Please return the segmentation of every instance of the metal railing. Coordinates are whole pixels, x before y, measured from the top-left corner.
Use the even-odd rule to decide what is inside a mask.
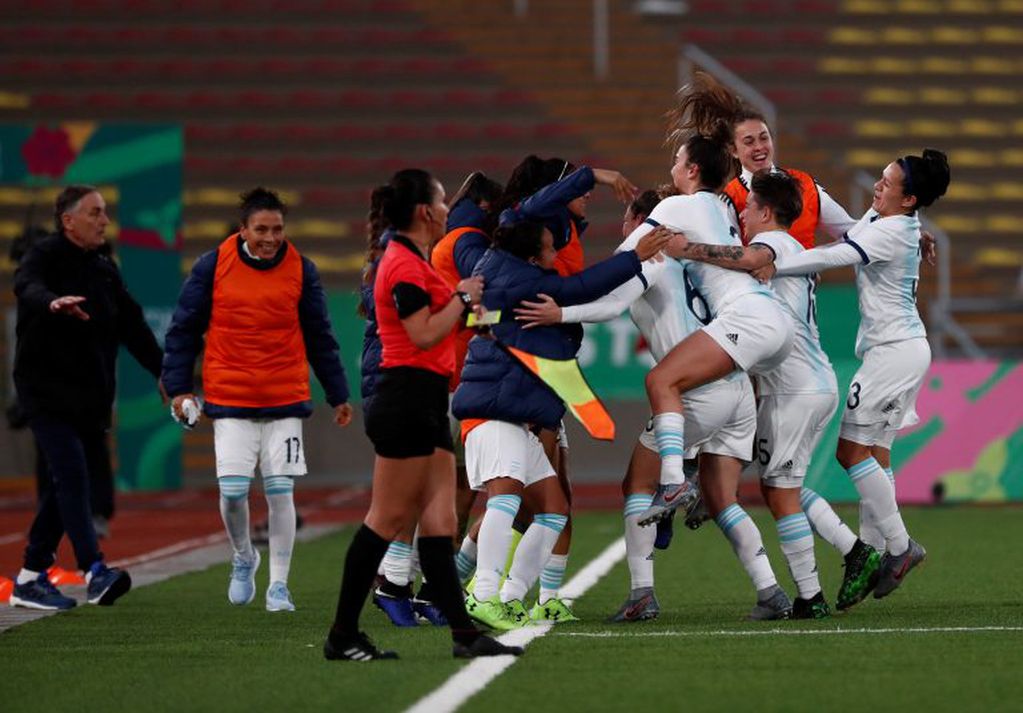
[[[680,47],[677,60],[677,86],[681,88],[692,81],[696,66],[701,68],[762,113],[773,133],[777,135],[777,111],[775,105],[751,85],[708,53],[695,44],[686,44]]]
[[[951,337],[966,356],[971,359],[985,359],[989,356],[980,348],[969,334],[953,317],[953,310],[971,312],[998,309],[997,301],[984,298],[953,298],[951,292],[951,259],[952,243],[947,233],[925,215],[919,214],[922,227],[935,237],[937,252],[937,293],[929,308],[929,340],[935,358],[946,358],[945,337]],[[850,190],[854,214],[865,212],[871,202],[866,199],[873,194],[875,178],[861,170],[854,177]]]
[[[610,39],[609,0],[593,0],[593,60],[594,76],[601,80],[606,79],[609,73],[610,65]],[[513,10],[516,17],[523,18],[529,14],[529,0],[513,0]]]

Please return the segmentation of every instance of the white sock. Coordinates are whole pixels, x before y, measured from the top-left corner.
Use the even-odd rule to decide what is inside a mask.
[[[421,572],[418,545],[419,541],[419,528],[418,524],[413,534],[412,544],[411,542],[412,551],[409,559],[408,570],[408,580],[410,584],[415,582]],[[426,583],[426,578],[422,577],[422,582]]]
[[[508,494],[488,497],[486,509],[478,535],[477,575],[473,595],[481,601],[497,595],[511,539],[512,525],[521,501],[520,496]]]
[[[875,458],[870,457],[846,470],[849,475],[874,525],[885,539],[888,552],[894,555],[902,554],[908,549],[909,541],[908,534],[898,511],[893,485]]]
[[[294,478],[290,476],[264,476],[264,490],[268,506],[268,537],[270,581],[287,583],[290,570],[291,559],[294,547],[296,530],[296,514],[294,502]]]
[[[821,591],[815,559],[813,536],[809,521],[803,512],[779,518],[776,523],[780,540],[780,547],[787,561],[791,575],[798,589],[799,597],[808,600]]]
[[[552,551],[568,519],[566,515],[547,513],[535,514],[533,521],[523,536],[519,546],[516,550],[508,576],[501,588],[501,601],[506,602],[517,599],[522,600],[541,574],[541,569],[546,572],[545,564],[549,562]],[[531,540],[539,540],[539,545],[532,545]]]
[[[251,541],[250,530],[248,497],[251,478],[240,476],[224,476],[217,479],[220,493],[220,509],[226,532],[235,554],[248,560],[252,559],[254,555]]]
[[[642,527],[638,525],[639,516],[650,506],[654,495],[646,494],[633,494],[626,496],[624,510],[624,524],[627,562],[631,580],[631,590],[654,586],[654,544],[657,533],[657,527]]]
[[[543,604],[552,599],[558,598],[561,585],[567,568],[568,554],[551,554],[543,568],[540,577],[540,591],[538,599],[538,604]]]
[[[737,504],[732,504],[719,513],[715,521],[732,545],[733,550],[750,577],[756,590],[759,591],[778,584],[762,543],[762,538],[755,524],[745,511]]]
[[[36,580],[40,577],[41,573],[22,568],[19,572],[16,578],[16,584],[21,585],[29,583]]]
[[[834,511],[829,503],[812,490],[804,487],[800,495],[800,502],[803,511],[817,535],[834,547],[844,556],[850,552],[855,544],[857,537],[844,523]]]
[[[410,567],[413,548],[410,544],[395,540],[390,543],[382,561],[383,575],[391,584],[401,587],[408,585],[410,581]]]
[[[654,416],[653,421],[655,437],[659,455],[661,459],[660,480],[660,485],[677,485],[684,482],[684,417],[682,413],[666,412]]]
[[[477,565],[477,544],[467,534],[463,539],[459,552],[456,555],[456,566],[459,578],[464,583],[470,578]]]

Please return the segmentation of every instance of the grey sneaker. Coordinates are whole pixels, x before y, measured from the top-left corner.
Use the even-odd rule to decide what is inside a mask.
[[[881,561],[878,581],[873,593],[876,600],[885,597],[901,585],[905,575],[924,560],[926,556],[926,550],[918,543],[910,539],[908,549],[903,553],[896,556],[886,552]]]
[[[792,611],[792,604],[788,596],[778,585],[758,591],[758,601],[748,616],[749,620],[758,621],[781,620],[790,618]]]
[[[232,571],[229,585],[228,598],[230,603],[234,605],[246,605],[252,602],[256,594],[255,575],[259,567],[261,559],[259,552],[253,547],[253,559],[246,559],[239,555],[235,554],[232,560]]]
[[[627,623],[656,619],[660,612],[659,604],[654,594],[653,588],[642,588],[632,592],[629,597],[615,614],[606,621],[613,623]]]
[[[649,508],[642,513],[638,522],[640,526],[648,526],[659,521],[680,507],[687,509],[699,496],[699,488],[694,482],[686,481],[677,485],[659,486],[654,498]]]

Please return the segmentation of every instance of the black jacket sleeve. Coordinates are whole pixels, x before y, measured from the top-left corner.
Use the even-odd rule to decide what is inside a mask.
[[[32,313],[48,313],[50,302],[63,295],[56,294],[47,287],[45,280],[46,265],[50,257],[50,249],[41,245],[35,245],[24,255],[15,273],[14,280],[14,290],[22,309],[26,309]]]
[[[569,306],[589,302],[602,297],[641,272],[641,264],[634,250],[628,250],[616,254],[572,276],[546,275],[535,292],[550,295],[560,306]]]
[[[309,259],[302,257],[303,279],[302,294],[298,306],[300,323],[308,360],[318,380],[324,389],[327,401],[333,408],[350,400],[346,376],[339,352],[339,346],[334,336],[328,312],[325,294],[315,265]]]
[[[182,288],[170,327],[166,335],[161,381],[170,397],[193,392],[194,388],[193,374],[196,360],[203,347],[203,340],[209,324],[212,309],[214,277],[217,259],[217,251],[213,250],[201,256],[194,265]]]

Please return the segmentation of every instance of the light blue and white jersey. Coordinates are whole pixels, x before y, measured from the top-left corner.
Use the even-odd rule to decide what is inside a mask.
[[[664,225],[674,230],[684,232],[690,241],[718,245],[742,246],[739,232],[729,218],[726,205],[712,191],[700,191],[691,195],[675,196],[664,199],[654,209],[647,220],[650,225]],[[703,295],[712,313],[716,315],[733,301],[747,294],[761,294],[773,296],[770,290],[746,273],[726,269],[705,263],[684,261],[683,265],[693,287]]]
[[[771,283],[771,287],[792,318],[795,326],[792,352],[777,368],[758,375],[758,391],[762,395],[820,393],[837,393],[837,381],[831,364],[820,343],[816,312],[815,294],[817,283],[817,273],[806,275],[775,277]],[[776,261],[804,251],[803,245],[785,231],[770,231],[759,234],[751,240],[751,244],[757,243],[767,245],[774,253]]]
[[[860,253],[861,263],[856,266],[856,280],[859,300],[860,322],[855,349],[857,357],[862,359],[865,352],[873,346],[917,338],[926,337],[926,331],[916,306],[917,287],[919,280],[921,225],[916,214],[881,217],[873,210],[869,210],[847,233],[844,239]]]

